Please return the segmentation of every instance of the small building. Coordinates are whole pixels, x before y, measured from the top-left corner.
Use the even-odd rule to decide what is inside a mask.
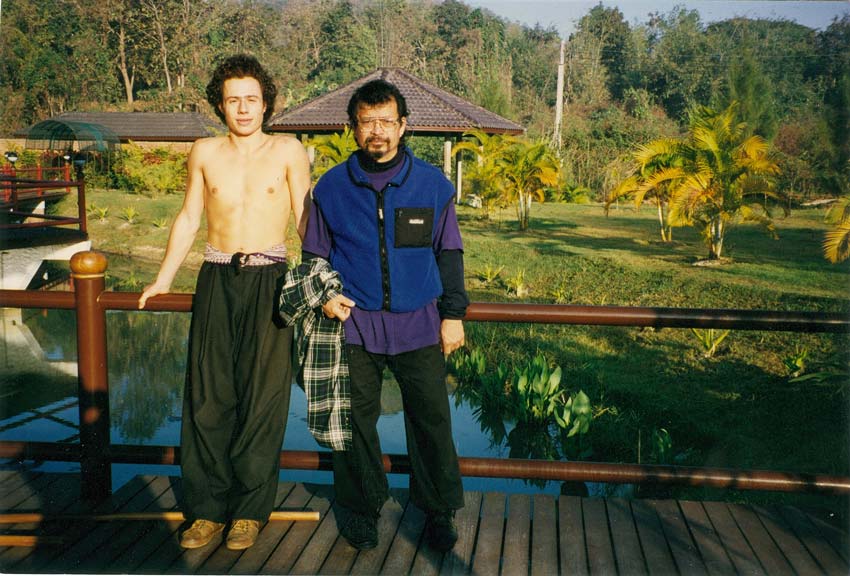
[[[460,140],[465,132],[472,130],[480,130],[488,134],[522,134],[525,130],[522,126],[471,102],[420,79],[402,69],[389,67],[376,70],[335,90],[272,116],[267,125],[267,130],[311,137],[316,135],[342,132],[348,124],[347,109],[348,100],[356,89],[367,82],[377,79],[382,79],[395,85],[404,96],[410,110],[408,121],[408,132],[414,134],[444,138],[443,170],[447,177],[452,178],[452,166],[451,151],[453,143]],[[462,162],[458,159],[455,164],[456,188],[460,197],[462,185]]]
[[[226,130],[225,125],[198,112],[67,112],[48,119],[16,133],[15,137],[26,139],[25,149],[67,149],[67,146],[57,148],[43,138],[44,130],[39,128],[44,125],[57,126],[65,125],[70,127],[85,126],[102,128],[104,132],[115,135],[120,143],[132,142],[146,148],[166,146],[181,151],[188,151],[194,141],[200,138],[223,134]]]

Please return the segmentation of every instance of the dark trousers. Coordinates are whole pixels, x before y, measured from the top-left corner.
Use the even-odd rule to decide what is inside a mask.
[[[445,381],[445,359],[437,345],[392,356],[368,353],[362,346],[347,346],[351,383],[352,430],[353,435],[351,451],[333,453],[335,491],[337,501],[348,509],[376,517],[388,496],[388,485],[381,458],[381,449],[376,426],[381,411],[380,400],[383,368],[388,366],[398,381],[402,395],[408,455],[411,463],[410,493],[413,503],[426,512],[441,512],[463,508],[463,492],[457,457],[452,437],[450,413]]]
[[[189,362],[184,395],[181,446],[184,510],[187,519],[201,518],[219,522],[235,519],[266,520],[273,509],[279,474],[279,455],[284,435],[290,399],[292,329],[284,327],[277,314],[277,284],[287,268],[281,264],[237,269],[233,266],[205,263],[199,274],[194,300],[189,345]]]

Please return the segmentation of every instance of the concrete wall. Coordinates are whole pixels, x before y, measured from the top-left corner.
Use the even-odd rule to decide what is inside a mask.
[[[91,246],[90,240],[72,244],[30,247],[26,248],[6,249],[0,252],[0,289],[9,289],[22,290],[26,289],[35,274],[44,260],[52,260],[67,261],[77,252],[90,250]]]

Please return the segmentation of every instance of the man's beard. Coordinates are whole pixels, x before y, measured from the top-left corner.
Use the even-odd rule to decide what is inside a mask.
[[[369,156],[375,160],[378,161],[388,150],[389,141],[385,139],[368,138],[365,143],[364,152]],[[380,148],[372,148],[372,145],[377,142],[379,144]]]

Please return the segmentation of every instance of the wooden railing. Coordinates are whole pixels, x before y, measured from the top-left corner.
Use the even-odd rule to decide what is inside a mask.
[[[82,496],[89,500],[99,500],[111,493],[111,463],[179,464],[179,448],[172,446],[133,446],[112,444],[109,437],[109,386],[107,372],[106,310],[137,310],[138,293],[105,292],[106,257],[96,252],[80,252],[70,260],[74,292],[44,292],[17,290],[0,290],[0,307],[76,309],[79,388],[80,444],[0,441],[0,458],[37,459],[81,462]],[[802,491],[829,493],[850,493],[850,477],[773,471],[582,462],[561,462],[461,457],[460,463],[461,474],[465,476],[621,483],[657,483],[755,490]],[[650,326],[658,328],[725,328],[743,330],[850,333],[850,319],[847,315],[829,313],[596,306],[472,303],[465,320],[487,322],[509,322],[629,326]],[[280,457],[280,467],[313,470],[331,470],[331,457],[329,452],[283,451]],[[191,310],[192,294],[166,294],[151,299],[144,310],[186,312]],[[406,455],[384,455],[384,467],[389,472],[410,472]]]
[[[58,226],[77,226],[82,234],[87,234],[85,184],[84,180],[72,181],[68,178],[61,180],[25,179],[0,172],[0,208],[2,208],[3,219],[0,223],[0,231],[51,227]],[[41,201],[55,200],[69,195],[76,190],[78,207],[76,216],[63,216],[34,212],[33,207]]]

